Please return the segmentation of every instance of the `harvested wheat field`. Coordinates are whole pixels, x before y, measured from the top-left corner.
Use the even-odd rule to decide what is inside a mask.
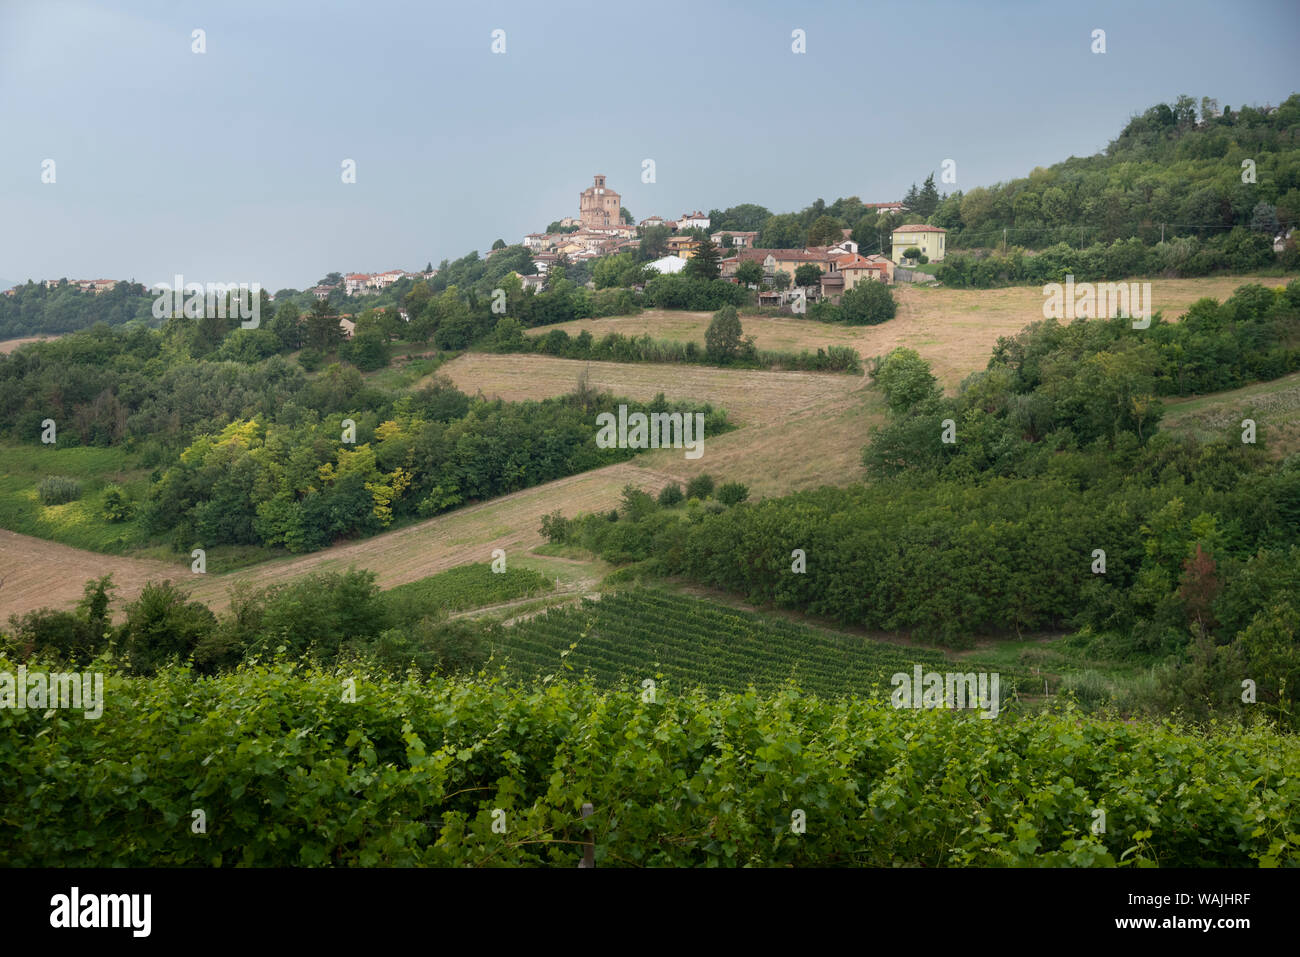
[[[436,374],[448,376],[461,391],[514,401],[564,395],[573,391],[580,375],[586,369],[591,386],[624,397],[649,401],[661,392],[670,400],[697,400],[725,410],[737,425],[775,422],[865,387],[865,377],[846,374],[725,369],[685,364],[621,363],[563,359],[545,356],[468,353],[442,366]]]
[[[868,327],[841,326],[792,317],[742,316],[743,331],[761,349],[796,352],[839,345],[854,348],[864,359],[900,347],[913,348],[931,363],[935,375],[951,392],[969,373],[984,368],[999,337],[1015,335],[1026,326],[1043,318],[1044,297],[1040,286],[1021,286],[987,290],[946,289],[898,284],[892,287],[899,305],[897,317],[881,325]],[[650,310],[638,315],[582,320],[528,330],[533,336],[560,328],[575,336],[585,329],[598,338],[613,331],[630,336],[648,334],[656,338],[703,343],[711,313]],[[1181,316],[1192,303],[1203,297],[1226,299],[1242,284],[1286,285],[1286,278],[1227,277],[1151,280],[1152,308],[1171,320]]]
[[[24,345],[36,342],[50,341],[60,337],[55,335],[39,335],[36,336],[16,338],[0,341],[0,355],[12,353],[19,348]]]
[[[860,456],[871,426],[883,420],[883,405],[863,376],[827,373],[730,370],[679,364],[624,364],[531,356],[466,354],[440,368],[460,389],[510,400],[539,399],[571,392],[580,372],[586,369],[592,386],[629,398],[647,400],[662,391],[668,399],[697,399],[725,409],[738,430],[705,441],[704,454],[696,460],[686,460],[681,450],[661,450],[643,453],[636,460],[683,479],[706,471],[723,481],[743,481],[756,497],[861,479]]]
[[[20,614],[45,606],[62,608],[81,598],[85,581],[111,573],[120,595],[134,597],[149,580],[179,579],[188,575],[188,562],[184,565],[101,554],[5,530],[0,530],[0,623],[6,622],[10,614]]]

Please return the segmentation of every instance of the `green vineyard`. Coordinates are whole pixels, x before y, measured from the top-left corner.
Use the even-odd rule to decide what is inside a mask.
[[[580,607],[560,608],[500,631],[496,651],[510,671],[521,676],[552,673],[569,666],[577,674],[588,673],[602,683],[655,678],[677,686],[733,691],[752,685],[759,690],[771,690],[792,679],[807,692],[832,695],[872,693],[873,686],[888,692],[891,674],[909,672],[919,663],[927,671],[955,671],[958,667],[939,651],[887,644],[864,637],[836,635],[796,623],[765,617],[702,600],[645,588],[607,595],[598,601],[584,601]],[[1002,694],[1011,691],[1008,676],[1003,676]],[[969,661],[960,670],[972,670]]]
[[[387,605],[397,620],[404,622],[416,621],[423,617],[480,607],[545,593],[553,588],[551,582],[539,572],[514,566],[501,573],[493,573],[489,563],[476,563],[456,567],[444,572],[390,589],[384,593]]]

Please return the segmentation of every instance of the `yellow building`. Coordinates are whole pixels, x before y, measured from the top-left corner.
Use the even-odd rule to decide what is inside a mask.
[[[693,258],[700,245],[700,241],[695,237],[688,235],[670,237],[667,242],[668,251],[670,255],[676,255],[688,259]]]
[[[903,254],[906,249],[916,247],[932,262],[940,262],[944,259],[946,230],[942,228],[921,224],[900,226],[892,231],[891,237],[892,247],[890,258],[896,263],[903,263]]]

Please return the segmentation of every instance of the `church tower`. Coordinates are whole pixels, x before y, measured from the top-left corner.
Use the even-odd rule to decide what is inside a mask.
[[[580,222],[583,227],[619,225],[620,221],[621,195],[605,186],[605,175],[595,175],[594,184],[583,191],[580,195]]]

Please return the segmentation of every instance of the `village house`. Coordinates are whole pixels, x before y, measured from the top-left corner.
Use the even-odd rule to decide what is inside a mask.
[[[847,254],[857,255],[858,251],[858,244],[850,239],[846,239],[836,244],[828,246],[810,246],[805,248],[807,252],[823,256],[829,260]]]
[[[725,230],[711,235],[711,241],[720,248],[723,243],[723,237],[730,235],[734,248],[748,248],[753,246],[758,234],[757,231],[733,231]]]
[[[111,290],[116,286],[118,281],[105,279],[97,279],[95,280],[67,280],[68,285],[74,286],[82,291],[92,292],[98,294]],[[53,289],[66,280],[62,279],[46,280],[41,283],[46,289]]]
[[[693,257],[700,246],[700,240],[688,235],[668,237],[667,246],[670,254],[677,255],[688,259]]]
[[[346,295],[351,296],[357,295],[369,287],[372,277],[370,274],[348,274],[344,276],[344,286]]]
[[[865,281],[876,281],[887,283],[892,281],[892,264],[882,257],[868,258],[853,254],[837,258],[835,271],[824,275],[821,280],[821,292],[823,297],[837,303],[842,295],[856,287],[858,283]]]
[[[641,229],[664,226],[665,222],[661,217],[655,216],[651,216],[644,220],[639,225]]]
[[[923,224],[901,225],[891,232],[891,259],[896,263],[903,262],[903,253],[909,248],[915,247],[932,262],[940,262],[944,258],[946,230],[942,228]]]
[[[707,230],[710,225],[710,220],[708,216],[698,210],[692,213],[683,215],[677,222],[676,227],[679,231],[698,228],[699,229]]]

